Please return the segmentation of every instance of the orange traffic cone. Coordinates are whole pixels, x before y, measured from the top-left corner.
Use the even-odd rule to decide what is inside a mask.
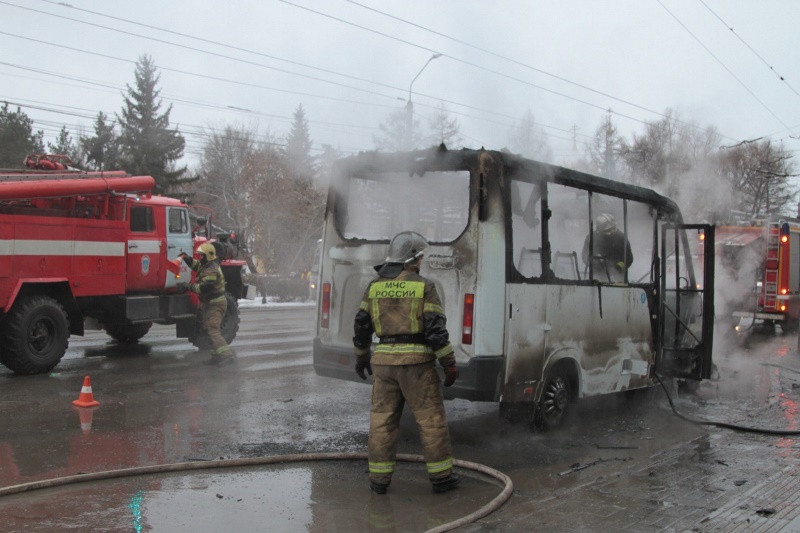
[[[176,278],[180,278],[181,264],[182,266],[183,261],[181,258],[177,258],[171,261],[167,261],[166,266],[167,270],[175,275]]]
[[[98,406],[100,402],[94,400],[89,376],[85,376],[82,388],[78,399],[73,401],[73,405],[80,407],[89,407]]]
[[[93,417],[93,413],[97,407],[83,408],[72,407],[79,413],[80,426],[84,434],[88,434],[91,432]]]

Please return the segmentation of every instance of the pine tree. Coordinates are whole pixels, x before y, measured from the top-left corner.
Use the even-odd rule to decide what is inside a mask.
[[[94,124],[95,137],[81,137],[80,144],[88,165],[92,165],[96,170],[111,170],[120,167],[119,148],[119,140],[115,128],[114,122],[108,123],[106,115],[102,112],[99,112]]]
[[[311,154],[312,143],[307,122],[302,104],[298,106],[293,115],[293,121],[291,131],[287,137],[285,153],[292,177],[301,183],[311,182],[316,172],[313,156]]]
[[[412,117],[412,123],[409,132],[409,117],[407,111],[401,109],[387,115],[385,119],[379,123],[380,134],[373,136],[373,142],[377,150],[387,152],[413,149],[423,144],[422,136],[420,132],[419,121]],[[410,136],[410,145],[408,141]]]
[[[22,166],[27,155],[34,153],[44,153],[43,136],[43,131],[33,132],[33,121],[18,107],[16,112],[9,111],[9,105],[6,101],[0,109],[0,168],[18,168]]]
[[[58,154],[65,155],[70,158],[73,167],[78,168],[84,167],[83,166],[81,154],[79,149],[73,141],[66,126],[62,126],[55,143],[48,142],[48,151],[53,154]]]
[[[175,167],[175,163],[183,156],[185,140],[177,129],[170,129],[169,116],[172,108],[171,104],[164,113],[159,114],[161,106],[160,91],[157,87],[160,78],[151,56],[141,56],[137,63],[135,73],[135,89],[128,85],[128,90],[121,116],[117,115],[121,130],[120,141],[121,159],[125,169],[131,174],[152,176],[156,183],[154,193],[167,193],[183,181],[182,177],[186,171],[186,166]]]

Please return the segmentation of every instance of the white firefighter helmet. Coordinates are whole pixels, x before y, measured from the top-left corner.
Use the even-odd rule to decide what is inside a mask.
[[[615,218],[610,214],[604,213],[597,216],[595,220],[595,225],[598,231],[608,234],[614,233],[617,229]]]
[[[416,232],[410,231],[405,231],[397,234],[391,241],[389,245],[388,254],[386,258],[386,263],[400,263],[407,264],[422,256],[424,250],[428,247],[428,243],[422,235]]]
[[[199,245],[195,253],[198,255],[203,254],[207,261],[211,261],[215,260],[217,256],[215,247],[210,243],[206,242]]]

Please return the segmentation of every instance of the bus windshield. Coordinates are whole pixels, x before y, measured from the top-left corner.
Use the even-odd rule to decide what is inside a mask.
[[[454,241],[466,229],[469,218],[469,196],[470,176],[468,171],[449,171],[445,172],[427,172],[422,176],[405,172],[382,172],[369,175],[349,176],[338,200],[336,221],[337,229],[344,238],[375,241],[388,240],[400,231],[416,231],[426,236],[430,242],[446,243]]]

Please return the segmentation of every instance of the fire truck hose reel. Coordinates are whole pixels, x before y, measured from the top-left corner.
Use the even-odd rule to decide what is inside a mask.
[[[136,476],[209,469],[254,466],[300,462],[340,460],[367,460],[367,453],[343,452],[317,453],[295,454],[263,457],[201,461],[194,461],[147,466],[80,474],[26,483],[0,488],[0,497],[38,490],[80,483]],[[513,494],[513,482],[506,474],[487,466],[477,463],[455,459],[453,464],[457,467],[481,473],[500,481],[503,485],[503,489],[495,498],[479,509],[465,516],[431,529],[425,533],[442,533],[477,521],[501,507]],[[424,459],[421,455],[397,454],[397,460],[403,462],[425,463]]]

